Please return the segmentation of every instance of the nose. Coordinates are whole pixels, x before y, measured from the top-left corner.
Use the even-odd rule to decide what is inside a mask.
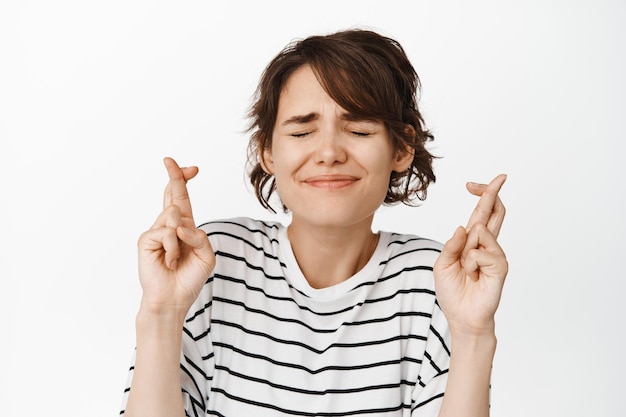
[[[315,159],[316,163],[324,165],[331,165],[345,162],[347,158],[347,153],[345,148],[345,144],[340,133],[333,129],[334,130],[329,130],[318,136],[315,153]]]

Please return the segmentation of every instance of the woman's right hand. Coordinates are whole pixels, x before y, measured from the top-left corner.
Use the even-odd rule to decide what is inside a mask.
[[[142,309],[148,309],[152,313],[172,313],[185,314],[197,297],[215,265],[215,255],[206,234],[197,228],[194,221],[186,183],[198,173],[198,167],[180,168],[172,158],[165,158],[164,162],[169,178],[164,195],[163,210],[151,228],[142,234],[138,242],[139,262],[139,277],[143,292],[142,301]]]

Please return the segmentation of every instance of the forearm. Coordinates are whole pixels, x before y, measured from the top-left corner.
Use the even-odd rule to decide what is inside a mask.
[[[492,364],[496,347],[496,336],[492,333],[480,336],[473,336],[462,334],[457,334],[453,332],[451,342],[451,359],[446,390],[439,416],[468,417],[489,417],[489,389]]]
[[[172,417],[185,415],[181,392],[180,375],[180,357],[184,316],[179,313],[154,313],[142,308],[137,316],[136,325],[137,343],[133,376],[125,413],[125,417],[140,417],[144,416],[157,417],[163,416]]]

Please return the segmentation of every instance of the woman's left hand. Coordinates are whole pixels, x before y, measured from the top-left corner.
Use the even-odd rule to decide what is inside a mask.
[[[459,227],[444,247],[434,266],[435,286],[439,304],[447,319],[452,332],[460,332],[470,335],[479,336],[494,333],[494,316],[499,303],[504,283],[508,270],[508,265],[505,254],[496,240],[505,216],[505,208],[498,194],[507,177],[502,174],[493,179],[488,185],[472,183],[467,184],[468,191],[480,199],[470,218],[466,228]]]

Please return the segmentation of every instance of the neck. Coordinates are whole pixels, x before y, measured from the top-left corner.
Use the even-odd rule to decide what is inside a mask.
[[[292,249],[301,270],[311,287],[316,288],[323,288],[335,285],[348,279],[364,267],[374,252],[378,242],[378,235],[371,232],[371,219],[362,224],[345,227],[323,227],[309,225],[293,220],[287,230]]]

